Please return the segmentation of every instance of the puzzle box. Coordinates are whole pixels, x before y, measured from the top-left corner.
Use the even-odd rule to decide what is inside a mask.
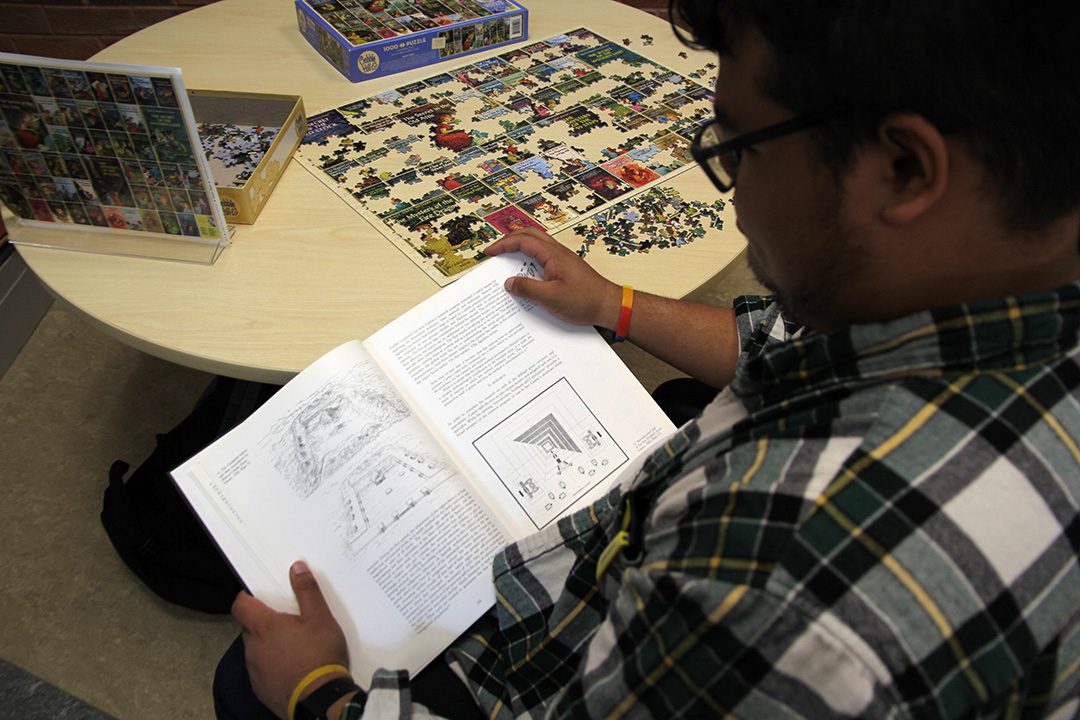
[[[524,40],[528,38],[528,10],[513,0],[295,0],[300,32],[318,52],[353,83],[400,72]]]
[[[189,97],[201,140],[227,221],[242,224],[252,224],[262,209],[306,131],[306,119],[301,96],[202,90],[188,90]]]

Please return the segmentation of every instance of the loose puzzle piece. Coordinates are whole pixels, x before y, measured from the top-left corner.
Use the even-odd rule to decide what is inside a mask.
[[[505,232],[531,225],[554,233],[598,210],[602,213],[690,166],[689,143],[700,125],[711,118],[712,94],[710,88],[584,28],[578,29],[340,106],[309,118],[309,131],[297,153],[299,160],[404,250],[440,284],[479,261],[481,248]],[[666,240],[666,246],[688,241],[689,228]]]

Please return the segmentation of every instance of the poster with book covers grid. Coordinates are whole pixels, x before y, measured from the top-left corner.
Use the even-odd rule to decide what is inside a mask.
[[[179,70],[72,61],[0,53],[0,200],[23,222],[75,230],[137,236],[145,233],[216,246],[227,243],[225,222]]]

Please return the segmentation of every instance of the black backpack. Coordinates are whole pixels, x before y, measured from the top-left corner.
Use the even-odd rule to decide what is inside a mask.
[[[125,480],[129,465],[121,460],[114,461],[109,472],[109,484],[105,491],[101,520],[110,540],[124,562],[153,592],[171,603],[208,613],[226,614],[242,585],[171,479],[170,472],[241,421],[273,394],[279,386],[246,382],[218,376],[202,395],[191,414],[168,433],[157,435],[156,447],[146,460]]]

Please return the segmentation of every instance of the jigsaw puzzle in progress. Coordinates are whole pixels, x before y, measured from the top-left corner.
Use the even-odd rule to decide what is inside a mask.
[[[399,247],[442,286],[476,263],[482,248],[506,232],[532,226],[554,233],[642,195],[640,202],[679,208],[678,191],[650,195],[664,181],[692,167],[689,144],[699,125],[712,117],[712,64],[685,76],[582,27],[564,34],[393,89],[309,117],[309,131],[297,154],[302,163]],[[701,234],[691,228],[675,241],[637,242],[608,251],[624,253],[687,243]],[[701,214],[706,226],[717,226],[716,210]],[[596,238],[587,236],[579,252],[586,253]]]

